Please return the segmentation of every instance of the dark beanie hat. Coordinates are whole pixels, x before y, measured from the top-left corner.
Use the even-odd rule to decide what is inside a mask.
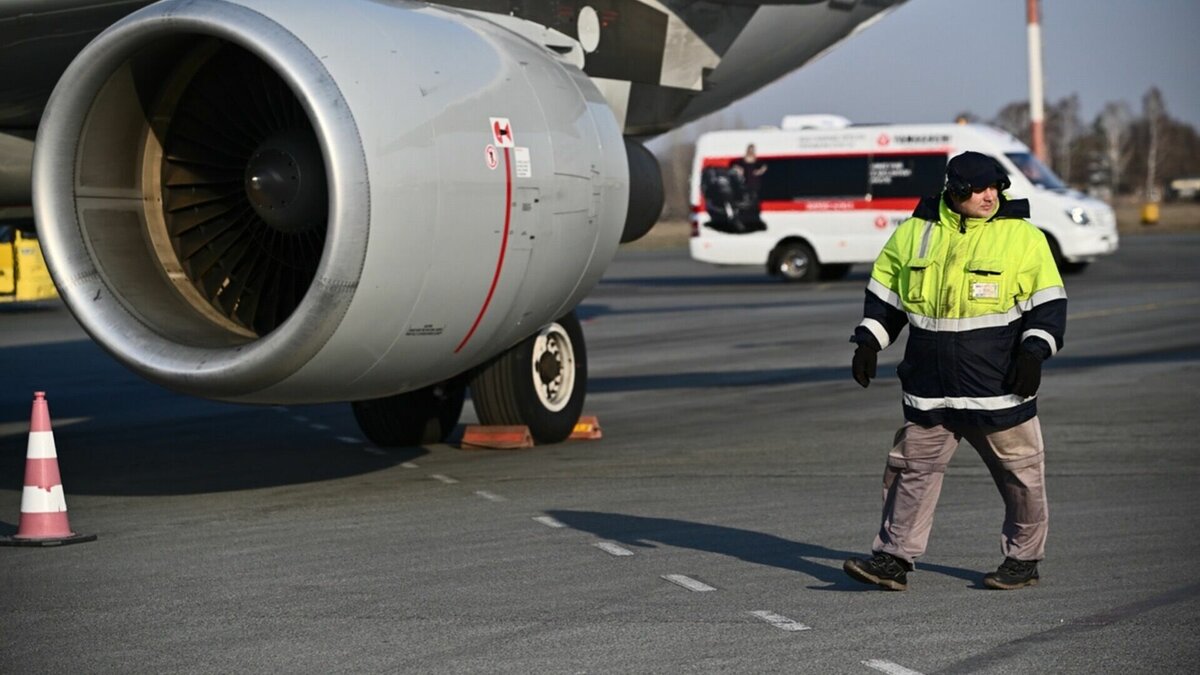
[[[1007,189],[1011,185],[1007,173],[997,160],[987,155],[972,151],[966,151],[952,158],[948,163],[946,173],[948,186],[957,188],[961,186],[968,190],[979,189],[998,184],[1001,190]]]

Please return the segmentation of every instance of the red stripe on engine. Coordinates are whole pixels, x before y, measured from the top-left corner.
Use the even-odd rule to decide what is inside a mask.
[[[458,353],[465,345],[473,335],[481,321],[492,299],[499,280],[505,258],[509,233],[512,205],[512,180],[510,160],[510,147],[504,147],[505,170],[506,184],[505,213],[501,244],[496,268],[491,284],[484,302],[470,329],[453,352]]]

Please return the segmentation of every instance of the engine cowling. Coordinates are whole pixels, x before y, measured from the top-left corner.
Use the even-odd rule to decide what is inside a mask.
[[[575,306],[595,284],[618,247],[628,205],[629,177],[623,139],[612,113],[589,79],[545,50],[478,16],[428,6],[310,0],[167,0],[134,13],[97,37],[68,68],[50,100],[37,139],[33,170],[35,212],[48,260],[63,298],[88,333],[119,360],[153,381],[184,393],[234,401],[286,403],[368,399],[414,389],[461,373],[502,351]]]

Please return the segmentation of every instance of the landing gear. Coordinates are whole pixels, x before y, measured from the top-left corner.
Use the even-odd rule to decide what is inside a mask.
[[[377,399],[353,402],[352,406],[355,417],[363,433],[375,444],[382,447],[400,447],[442,442],[458,423],[465,399],[465,384],[460,378],[414,391]]]
[[[585,398],[587,373],[585,345],[579,321],[573,312],[552,323],[507,351],[483,367],[470,382],[473,403],[481,425],[526,425],[537,443],[553,443],[565,440],[571,433],[581,414]]]

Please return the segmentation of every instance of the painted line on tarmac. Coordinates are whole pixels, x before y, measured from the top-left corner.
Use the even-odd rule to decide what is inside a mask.
[[[389,454],[387,452],[378,448],[370,447],[364,447],[363,451],[370,454],[380,456],[386,456]]]
[[[748,613],[784,631],[800,631],[811,630],[810,626],[793,620],[778,614],[765,610],[756,610]]]
[[[905,667],[890,661],[875,659],[863,661],[861,663],[873,669],[892,675],[923,675],[919,672]]]
[[[481,490],[474,493],[474,494],[484,499],[494,502],[504,502],[508,501],[507,498],[488,491]]]
[[[668,575],[662,575],[663,579],[692,591],[699,592],[707,592],[716,591],[716,588],[685,575],[677,574],[672,574]]]
[[[441,474],[431,474],[430,477],[443,483],[448,485],[460,483],[457,479]]]
[[[399,465],[403,468],[408,469],[416,469],[420,467],[417,464],[412,462],[404,462]]]
[[[596,542],[592,545],[614,556],[622,557],[634,555],[633,551],[611,542]]]
[[[364,440],[359,438],[347,436],[339,436],[335,438],[340,442],[347,444],[360,444],[365,442]]]
[[[332,428],[327,425],[314,423],[309,425],[309,428],[318,431],[326,431]]]
[[[535,521],[552,528],[566,528],[565,524],[550,516],[538,516],[531,519]]]
[[[296,422],[305,423],[309,421],[308,417],[297,415],[296,415],[291,418]]]
[[[1131,306],[1069,313],[1068,320],[1075,320],[1106,317],[1137,312],[1152,311],[1174,307],[1189,305],[1200,304],[1200,299],[1192,299],[1157,302]]]

